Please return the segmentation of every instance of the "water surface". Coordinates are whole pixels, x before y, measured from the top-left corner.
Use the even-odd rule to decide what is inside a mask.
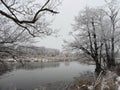
[[[0,90],[14,90],[12,89],[21,90],[34,90],[35,88],[39,88],[41,86],[50,85],[51,83],[64,82],[70,82],[74,80],[74,77],[79,77],[81,72],[82,73],[88,71],[94,72],[94,65],[80,64],[82,63],[78,62],[74,61],[75,62],[47,62],[43,63],[35,62],[30,63],[32,62],[27,63],[24,65],[17,63],[10,63],[9,62],[8,67],[12,69],[12,70],[5,73],[0,76]],[[59,83],[58,84],[59,86]]]

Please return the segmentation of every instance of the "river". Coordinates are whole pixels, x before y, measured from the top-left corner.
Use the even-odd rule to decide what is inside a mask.
[[[39,88],[43,87],[41,88],[47,88],[45,87],[50,88],[45,90],[58,90],[54,88],[56,88],[60,86],[60,84],[63,84],[64,82],[64,85],[61,85],[63,86],[73,81],[75,77],[79,77],[81,73],[88,72],[88,71],[93,72],[94,72],[95,66],[93,65],[82,64],[82,63],[75,61],[71,61],[73,62],[46,62],[42,63],[38,62],[27,62],[27,63],[23,65],[19,63],[10,63],[6,65],[11,69],[5,72],[0,75],[0,90],[43,90]]]

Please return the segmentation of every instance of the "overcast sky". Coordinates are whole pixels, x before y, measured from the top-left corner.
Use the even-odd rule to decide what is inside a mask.
[[[72,29],[71,24],[73,23],[74,17],[75,16],[80,12],[80,10],[84,9],[86,6],[91,7],[102,6],[104,4],[104,0],[63,0],[62,4],[59,9],[58,11],[60,12],[59,14],[55,16],[55,19],[52,25],[53,28],[60,29],[59,34],[58,32],[59,36],[60,37],[54,37],[50,36],[42,39],[37,39],[37,41],[40,41],[35,44],[38,46],[44,46],[48,48],[54,48],[62,50],[63,40],[69,40],[72,38],[69,35],[69,33]]]

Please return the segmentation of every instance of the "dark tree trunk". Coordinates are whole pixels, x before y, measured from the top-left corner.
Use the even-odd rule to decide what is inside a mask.
[[[111,41],[112,45],[111,55],[111,59],[109,64],[111,65],[109,66],[115,66],[115,59],[114,46],[114,36]]]
[[[95,62],[96,64],[95,72],[100,73],[102,69],[101,66],[101,64],[97,61]]]
[[[114,66],[115,66],[115,59],[111,58],[108,63],[107,66],[108,64],[108,68],[110,68]]]
[[[98,52],[98,48],[97,39],[96,32],[94,19],[92,17],[92,22],[91,23],[93,28],[93,32],[92,35],[93,33],[94,45],[94,60],[96,64],[96,67],[95,72],[99,72],[98,73],[102,70],[101,65],[100,61],[99,63]]]

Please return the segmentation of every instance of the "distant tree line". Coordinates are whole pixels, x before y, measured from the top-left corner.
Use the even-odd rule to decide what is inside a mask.
[[[29,46],[19,46],[16,48],[16,52],[17,51],[19,56],[29,56],[27,57],[32,56],[42,56],[51,57],[55,57],[59,55],[60,55],[60,51],[57,49],[47,48],[43,47]]]

